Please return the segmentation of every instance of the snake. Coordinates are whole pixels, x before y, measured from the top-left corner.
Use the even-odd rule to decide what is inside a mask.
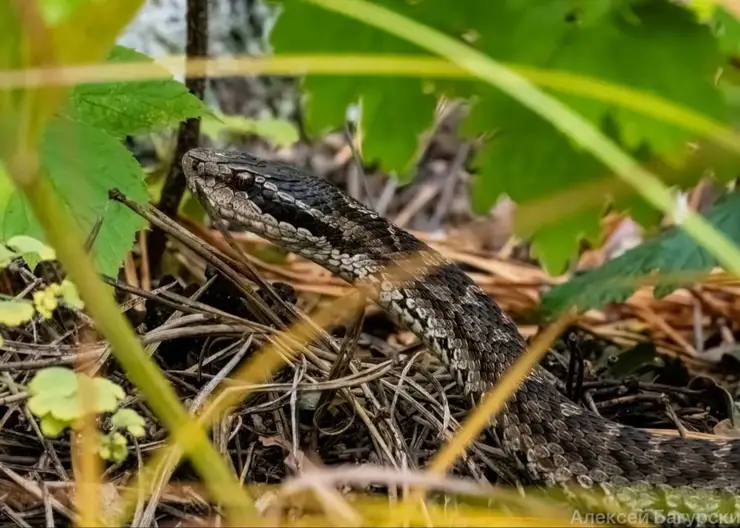
[[[315,263],[349,283],[363,286],[394,323],[411,331],[442,364],[472,403],[478,403],[525,351],[527,346],[514,321],[456,264],[407,231],[394,224],[323,179],[285,163],[265,159],[240,151],[195,148],[183,154],[182,165],[189,189],[215,215]],[[644,512],[669,511],[740,512],[740,440],[708,435],[700,437],[663,434],[614,422],[567,398],[557,387],[555,376],[539,364],[530,371],[487,428],[509,457],[514,457],[525,481],[542,489],[559,488],[575,494],[582,490],[631,511]]]

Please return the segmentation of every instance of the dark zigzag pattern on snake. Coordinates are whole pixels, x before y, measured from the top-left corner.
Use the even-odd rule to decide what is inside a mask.
[[[410,329],[439,357],[466,392],[477,400],[525,350],[525,343],[512,320],[462,270],[410,234],[392,224],[325,181],[286,165],[237,152],[195,149],[183,156],[183,166],[190,188],[220,216],[321,265],[351,283],[369,283],[378,296],[377,302],[397,323]],[[549,372],[536,366],[497,418],[494,430],[507,452],[524,463],[529,481],[547,487],[566,485],[600,492],[636,511],[678,506],[694,510],[712,510],[718,506],[700,490],[736,493],[740,487],[740,440],[684,438],[657,434],[609,421],[572,402],[558,391]],[[403,269],[405,260],[413,253],[422,256],[400,283],[391,283],[382,271],[391,264]],[[740,511],[740,504],[732,497],[730,509]]]

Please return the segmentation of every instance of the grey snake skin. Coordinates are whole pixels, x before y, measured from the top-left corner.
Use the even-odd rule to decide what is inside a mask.
[[[182,164],[190,189],[218,215],[326,268],[350,283],[361,282],[377,294],[376,301],[394,321],[412,331],[445,365],[466,393],[477,401],[522,354],[526,345],[513,321],[462,270],[403,229],[397,227],[326,182],[282,163],[263,160],[245,153],[196,148],[183,155]],[[521,385],[491,427],[507,454],[520,460],[526,469],[525,478],[538,487],[563,489],[568,497],[584,489],[604,502],[640,512],[740,512],[740,502],[735,496],[740,488],[740,440],[684,438],[657,434],[612,422],[572,402],[558,391],[549,372],[537,366]],[[405,271],[406,280],[392,281],[382,270],[392,265]],[[412,265],[405,263],[412,254],[419,255]]]

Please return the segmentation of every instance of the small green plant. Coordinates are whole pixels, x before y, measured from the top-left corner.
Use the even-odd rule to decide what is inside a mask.
[[[122,431],[138,438],[145,436],[144,419],[133,409],[119,409],[120,402],[127,396],[120,386],[104,378],[92,378],[82,373],[77,373],[64,367],[51,367],[38,372],[28,385],[30,396],[27,404],[29,411],[40,419],[40,427],[44,435],[55,438],[68,429],[77,430],[85,416],[81,396],[81,384],[87,382],[93,396],[89,403],[89,411],[96,414],[111,413],[110,422],[110,430],[106,433],[100,432],[98,438],[98,453],[104,459],[115,462],[122,462],[128,455],[128,443]]]
[[[188,426],[188,442],[179,442],[213,496],[217,497],[235,524],[247,524],[254,512],[252,499],[239,487],[239,480],[226,465],[204,431],[193,420],[167,379],[160,373],[154,360],[147,354],[98,273],[115,276],[136,232],[146,224],[122,204],[108,200],[110,188],[117,188],[140,205],[148,200],[142,169],[125,146],[124,137],[175,124],[184,119],[205,114],[209,110],[180,83],[175,82],[168,71],[160,68],[162,75],[154,75],[174,89],[170,92],[159,82],[90,82],[72,87],[65,85],[19,86],[12,80],[0,90],[0,241],[21,233],[49,243],[57,252],[59,261],[76,285],[98,332],[109,341],[113,354],[162,424],[177,437]],[[51,17],[42,21],[38,15],[49,16],[48,10],[26,9],[28,2],[0,2],[0,68],[4,79],[29,79],[23,70],[46,70],[60,66],[96,67],[100,60],[134,62],[135,68],[152,59],[113,44],[141,6],[144,0],[74,1],[74,8],[52,10]],[[96,505],[80,493],[77,502],[81,525],[101,524]],[[120,441],[112,435],[103,452],[120,458]],[[96,236],[91,248],[85,247],[84,241],[95,230]],[[193,103],[194,111],[182,108],[187,101]],[[93,381],[85,380],[79,385],[86,388]]]
[[[96,413],[116,411],[111,418],[111,430],[107,433],[100,433],[98,440],[98,452],[103,459],[118,462],[124,460],[128,454],[128,444],[126,438],[118,430],[126,430],[136,438],[144,435],[144,420],[135,411],[128,409],[116,410],[125,393],[122,388],[103,378],[91,378],[62,367],[51,367],[38,372],[28,385],[30,396],[28,403],[29,410],[39,418],[42,433],[50,437],[56,437],[69,427],[75,429],[83,415],[79,393],[79,387],[82,375],[90,382],[95,394],[91,410]],[[0,324],[16,326],[26,323],[38,315],[46,319],[50,318],[61,303],[74,308],[83,309],[84,305],[74,284],[65,278],[61,284],[55,282],[33,292],[32,300],[18,299],[0,299]],[[56,260],[56,253],[52,248],[35,238],[25,235],[16,235],[0,246],[0,270],[21,257],[32,271],[40,262]]]
[[[5,299],[0,294],[0,323],[9,326],[17,326],[29,321],[37,314],[46,319],[50,318],[60,303],[76,309],[83,309],[84,305],[74,284],[69,279],[64,279],[61,284],[55,283],[50,284],[45,288],[33,292],[33,301],[11,298]],[[57,259],[54,249],[34,238],[24,235],[19,235],[10,238],[5,244],[0,244],[0,271],[21,257],[31,270],[35,269],[39,262]],[[0,335],[0,345],[3,339]]]
[[[40,159],[42,167],[63,203],[69,210],[83,233],[89,233],[97,222],[101,222],[91,253],[99,271],[108,275],[115,276],[125,255],[130,249],[136,232],[146,227],[144,220],[121,204],[110,202],[108,192],[116,187],[137,203],[144,204],[149,198],[145,183],[145,172],[123,142],[126,137],[171,127],[185,119],[207,115],[211,112],[204,103],[190,93],[184,85],[169,76],[161,79],[132,82],[85,83],[74,87],[63,109],[48,124],[43,134],[40,147]],[[9,184],[0,161],[0,239],[8,240],[17,235],[29,236],[44,242],[45,236],[26,199],[19,190]],[[131,62],[152,62],[151,58],[125,47],[115,45],[108,57],[108,63]]]

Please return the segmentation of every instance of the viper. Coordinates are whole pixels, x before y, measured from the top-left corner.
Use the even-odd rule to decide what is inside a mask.
[[[321,266],[350,283],[369,288],[376,303],[398,324],[413,332],[444,365],[472,401],[478,402],[525,350],[525,342],[513,321],[463,270],[418,239],[323,180],[291,166],[244,153],[201,148],[188,151],[181,160],[189,188],[215,214]],[[508,455],[519,459],[529,481],[541,487],[597,492],[632,510],[647,511],[674,509],[711,512],[720,508],[740,513],[740,502],[735,496],[740,489],[740,440],[684,437],[655,433],[610,421],[569,400],[558,389],[551,374],[538,365],[529,373],[490,427]],[[715,492],[723,492],[721,504]]]

